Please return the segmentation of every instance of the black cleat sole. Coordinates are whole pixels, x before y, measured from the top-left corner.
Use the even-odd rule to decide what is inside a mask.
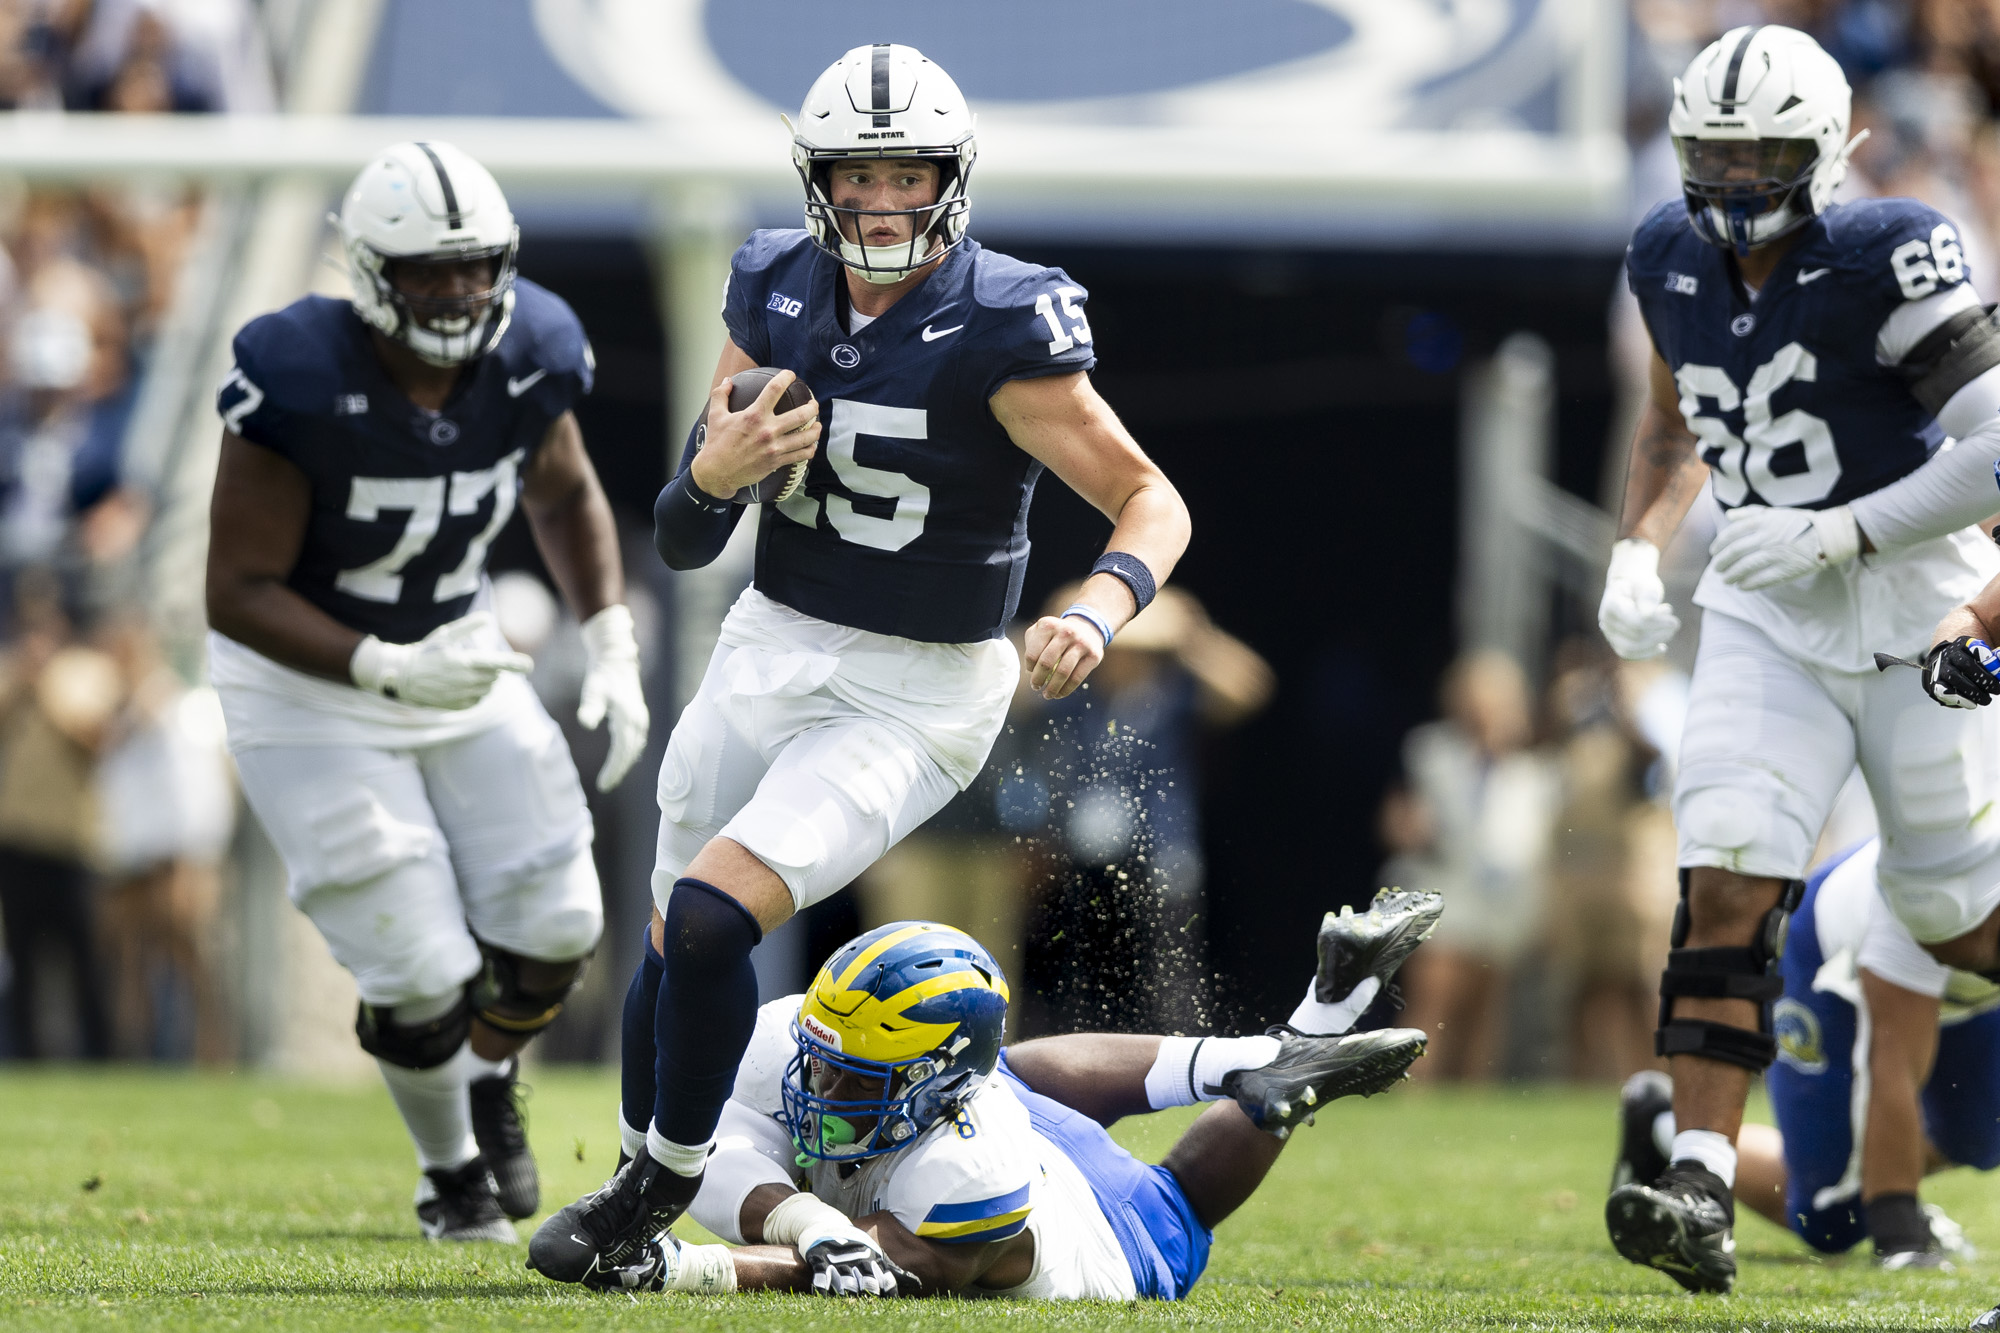
[[[1698,1294],[1728,1294],[1733,1288],[1735,1273],[1733,1259],[1718,1262],[1718,1256],[1701,1256],[1680,1215],[1648,1187],[1632,1184],[1615,1190],[1606,1203],[1606,1225],[1612,1242],[1622,1257],[1634,1264],[1666,1273],[1685,1289]]]

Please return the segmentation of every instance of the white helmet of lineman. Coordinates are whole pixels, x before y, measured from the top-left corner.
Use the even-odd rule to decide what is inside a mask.
[[[354,308],[363,320],[436,366],[458,365],[481,356],[497,344],[512,316],[519,229],[497,182],[484,167],[451,144],[433,141],[396,144],[382,152],[356,175],[335,221],[342,236],[352,283]],[[391,280],[391,264],[459,263],[483,259],[492,262],[492,281],[486,289],[463,297],[423,298],[400,292]]]
[[[974,119],[957,85],[941,68],[910,46],[881,43],[853,48],[827,69],[808,91],[793,131],[793,161],[806,189],[805,225],[815,244],[870,282],[892,284],[951,250],[963,239],[969,216],[967,181],[976,156]],[[829,193],[831,164],[853,158],[920,159],[935,162],[940,172],[937,203],[917,209],[887,211],[911,219],[913,232],[908,243],[877,247],[846,240],[839,223],[846,214],[860,237],[859,217],[884,215],[879,211],[834,207]]]
[[[1686,201],[1695,231],[1710,243],[1743,254],[1798,229],[1827,207],[1846,173],[1848,157],[1866,134],[1847,142],[1852,92],[1839,66],[1808,34],[1776,24],[1733,29],[1697,55],[1675,84],[1668,127],[1677,150]]]

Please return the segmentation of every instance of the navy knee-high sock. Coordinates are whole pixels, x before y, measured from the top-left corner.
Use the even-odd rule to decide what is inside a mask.
[[[763,933],[748,909],[720,889],[694,878],[676,881],[665,918],[665,967],[654,1015],[654,1037],[657,1051],[654,1123],[660,1135],[673,1143],[692,1146],[710,1141],[754,1031],[758,1004],[757,978],[749,955]]]
[[[643,935],[642,956],[625,998],[621,1028],[621,1111],[627,1125],[643,1133],[656,1100],[655,1077],[656,1048],[655,1037],[655,1015],[665,962],[652,945],[649,924]]]

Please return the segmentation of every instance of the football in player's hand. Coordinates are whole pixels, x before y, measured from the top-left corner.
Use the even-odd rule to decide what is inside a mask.
[[[778,502],[791,498],[803,487],[809,463],[805,460],[779,469],[756,483],[742,487],[733,498],[738,503]],[[736,373],[730,380],[728,408],[731,413],[743,412],[754,405],[769,383],[779,372],[778,368],[754,367]],[[795,377],[779,396],[772,410],[779,415],[813,402],[814,395],[804,381]],[[700,428],[704,441],[708,428],[706,410]]]

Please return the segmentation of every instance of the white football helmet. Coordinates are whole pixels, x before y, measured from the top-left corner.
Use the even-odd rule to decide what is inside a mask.
[[[336,220],[347,256],[356,312],[370,325],[412,349],[421,359],[439,366],[458,365],[481,356],[497,344],[512,316],[519,230],[497,182],[485,168],[448,142],[412,142],[390,146],[364,168],[351,184]],[[492,283],[486,290],[456,298],[422,298],[397,290],[388,268],[393,263],[457,263],[483,259],[493,262]]]
[[[870,282],[892,284],[951,250],[963,239],[969,216],[967,181],[976,156],[974,119],[956,83],[939,67],[910,46],[883,43],[853,48],[827,69],[808,91],[794,129],[793,161],[806,189],[805,225],[815,244]],[[938,202],[919,209],[887,211],[913,220],[909,243],[876,248],[845,240],[839,225],[841,214],[859,218],[884,215],[883,211],[835,208],[830,199],[829,178],[832,163],[852,158],[925,159],[939,167]]]
[[[1695,229],[1707,242],[1743,254],[1792,232],[1823,210],[1846,173],[1848,157],[1866,134],[1847,142],[1852,92],[1839,66],[1808,34],[1778,25],[1736,27],[1702,51],[1675,82],[1668,126],[1678,153],[1687,206]]]

